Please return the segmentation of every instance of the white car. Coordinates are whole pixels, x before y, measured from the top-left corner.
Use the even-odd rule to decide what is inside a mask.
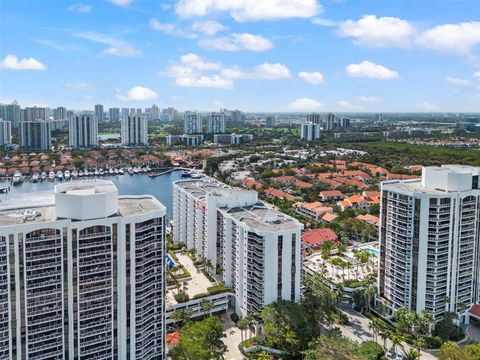
[[[392,347],[391,350],[390,348],[386,354],[386,357],[390,359],[394,359],[395,357],[395,352]]]
[[[400,352],[397,353],[396,356],[395,360],[403,360],[404,358],[404,353],[400,351]]]

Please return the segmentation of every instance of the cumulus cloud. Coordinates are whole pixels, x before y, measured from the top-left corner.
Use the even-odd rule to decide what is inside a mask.
[[[91,11],[91,6],[80,2],[81,3],[76,3],[71,5],[69,8],[70,11],[78,12],[82,13],[86,13]]]
[[[377,97],[373,96],[362,96],[358,97],[358,100],[362,102],[369,103],[375,103],[380,101],[381,100]]]
[[[273,47],[273,43],[269,40],[260,35],[256,35],[248,33],[232,33],[230,35],[218,38],[210,39],[203,39],[199,41],[199,46],[212,49],[224,51],[235,51],[248,50],[257,52],[261,52],[269,50]]]
[[[358,64],[352,64],[348,65],[345,69],[347,75],[351,77],[361,77],[375,79],[393,79],[398,77],[399,75],[397,72],[381,65],[377,64],[368,61],[364,61]]]
[[[45,65],[33,57],[20,59],[16,55],[8,54],[0,63],[0,68],[4,69],[13,70],[34,70],[41,71],[46,69]]]
[[[270,63],[265,63],[255,67],[254,77],[259,79],[270,80],[274,80],[281,79],[290,78],[290,72],[287,66],[283,64],[277,63],[272,64]]]
[[[64,88],[69,89],[76,90],[80,90],[93,89],[99,87],[99,84],[89,83],[84,82],[81,82],[77,83],[68,83],[64,84]]]
[[[108,0],[115,5],[124,7],[127,6],[133,2],[133,0]]]
[[[415,104],[415,108],[420,111],[429,112],[434,112],[439,111],[439,107],[435,105],[424,101],[424,102],[419,103]]]
[[[340,36],[349,37],[353,37],[355,43],[376,47],[402,47],[409,46],[411,42],[411,37],[415,32],[414,28],[408,21],[393,17],[383,17],[377,18],[376,15],[364,15],[360,20],[356,21],[352,20],[348,20],[340,23],[338,32]]]
[[[287,108],[288,110],[301,112],[316,111],[320,110],[323,106],[324,105],[320,102],[316,100],[309,98],[301,98],[287,104]]]
[[[468,86],[472,83],[469,80],[458,78],[447,76],[445,79],[445,81],[453,85],[462,86]]]
[[[171,23],[162,23],[156,19],[152,18],[149,23],[150,28],[154,30],[163,32],[166,34],[182,38],[189,39],[196,39],[197,35],[178,26],[178,25]]]
[[[473,76],[475,76],[473,77],[480,80],[480,71],[476,71],[478,72],[475,72]]]
[[[150,89],[146,87],[140,86],[135,86],[129,90],[125,93],[121,93],[117,95],[117,98],[122,101],[130,101],[139,102],[153,100],[157,98],[158,97],[157,93]]]
[[[333,27],[337,26],[337,22],[331,20],[320,18],[314,18],[313,20],[312,18],[312,23],[316,25],[328,27]]]
[[[468,54],[475,46],[480,44],[480,22],[463,22],[465,23],[453,24],[448,24],[440,25],[425,31],[416,39],[416,43],[421,46],[429,49],[460,54]]]
[[[200,1],[196,0],[180,0],[175,6],[175,10],[177,14],[184,18],[188,18],[196,16],[204,16],[212,12],[228,12],[235,20],[240,22],[245,21],[270,20],[296,18],[309,18],[318,14],[321,10],[321,5],[315,0],[234,0],[204,0]]]
[[[324,75],[319,72],[311,72],[301,71],[303,72],[299,72],[298,76],[304,80],[306,82],[311,84],[318,85],[325,84]]]
[[[204,87],[229,89],[235,86],[234,81],[242,79],[271,80],[276,80],[290,77],[290,71],[284,64],[274,63],[265,63],[257,66],[249,70],[244,70],[237,66],[227,67],[223,67],[220,63],[207,61],[198,55],[193,53],[182,55],[178,62],[172,63],[168,66],[166,70],[159,73],[159,75],[174,78],[177,86],[184,87]]]
[[[74,36],[110,46],[109,48],[105,49],[102,53],[106,55],[116,56],[123,57],[133,57],[141,55],[141,51],[124,41],[120,39],[114,38],[105,34],[100,33],[92,31],[83,32],[75,33]]]
[[[220,23],[220,22],[212,20],[208,20],[206,21],[202,21],[193,23],[192,26],[192,30],[198,32],[200,32],[206,35],[210,36],[214,35],[219,32],[225,30],[227,27]]]
[[[346,100],[340,100],[338,104],[339,104],[339,106],[345,109],[356,109],[360,107],[356,105],[355,105],[350,102]]]

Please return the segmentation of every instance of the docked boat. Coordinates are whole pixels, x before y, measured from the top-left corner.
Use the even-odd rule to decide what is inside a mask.
[[[55,176],[55,173],[52,171],[50,171],[48,176],[49,180],[54,180]]]
[[[64,176],[65,180],[69,180],[71,176],[71,174],[69,170],[66,170],[64,174]]]
[[[139,168],[138,167],[134,167],[133,170],[134,174],[138,174],[139,172]]]
[[[43,181],[47,178],[47,174],[44,172],[42,172],[40,176],[41,180]]]
[[[58,172],[57,170],[56,176],[59,180],[63,180],[63,172],[59,170]]]
[[[114,174],[119,174],[119,171],[116,167],[114,170]]]
[[[130,175],[133,175],[134,173],[134,172],[133,168],[129,167],[127,170]]]
[[[147,172],[151,172],[151,167],[149,166],[146,167]]]
[[[94,174],[95,176],[99,176],[100,174],[99,170],[97,169],[95,169]]]
[[[23,181],[23,175],[19,172],[15,172],[12,179],[13,185],[20,185]]]
[[[108,171],[109,175],[113,175],[114,174],[114,170],[111,168],[109,168]]]
[[[154,172],[150,172],[152,173],[149,173],[149,177],[154,178],[158,176],[159,176],[159,174]]]
[[[119,174],[122,175],[124,175],[125,172],[123,168],[120,168],[119,170]]]
[[[147,168],[143,167],[142,169],[141,167],[141,171],[144,173],[147,173]]]
[[[34,173],[32,176],[31,181],[34,182],[38,182],[40,178],[40,175],[38,173]]]
[[[77,170],[73,170],[72,173],[72,177],[77,178],[79,174]]]
[[[84,173],[81,169],[78,173],[79,178],[80,177],[83,177],[84,175]]]
[[[99,175],[102,176],[104,175],[104,170],[103,169],[99,169]]]
[[[183,178],[188,178],[192,176],[192,172],[187,170],[183,170],[185,171],[182,171],[181,176]]]
[[[190,175],[191,179],[199,179],[203,176],[202,175],[198,173],[194,173]]]

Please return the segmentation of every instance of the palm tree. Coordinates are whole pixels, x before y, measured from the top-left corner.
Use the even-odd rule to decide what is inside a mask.
[[[383,347],[386,351],[387,347],[387,340],[391,338],[392,334],[392,332],[388,329],[383,329],[383,331],[380,331],[379,336],[382,338],[383,342]]]
[[[201,304],[201,308],[204,313],[203,315],[205,315],[206,312],[209,312],[209,315],[211,315],[211,310],[212,310],[214,305],[212,301],[207,301],[203,300]]]
[[[242,318],[242,319],[238,321],[237,326],[240,329],[241,333],[241,340],[243,343],[244,339],[244,331],[248,329],[249,322],[248,322],[247,318]]]
[[[424,337],[417,337],[413,342],[413,344],[418,353],[418,358],[420,358],[421,354],[420,350],[422,349],[420,348],[424,348],[427,346],[426,341]]]
[[[420,358],[420,354],[417,350],[410,348],[405,354],[404,360],[416,360]]]
[[[394,352],[396,352],[396,350],[397,346],[401,346],[403,349],[403,344],[401,343],[405,340],[404,339],[403,335],[399,334],[395,333],[397,334],[393,334],[390,339],[392,343]]]
[[[365,299],[368,313],[370,311],[372,299],[372,298],[377,292],[377,287],[372,284],[370,284],[365,290]]]

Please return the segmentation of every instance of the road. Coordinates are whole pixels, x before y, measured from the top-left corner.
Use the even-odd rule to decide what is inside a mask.
[[[345,326],[346,325],[340,325],[339,328],[341,329],[343,336],[344,336],[353,340],[361,343],[365,341],[374,341],[373,334],[369,328],[369,319],[357,312],[353,310],[348,310],[343,312],[348,316],[349,320],[349,324]],[[421,355],[420,359],[425,360],[434,360],[438,359],[437,356],[429,352],[421,351]],[[404,351],[408,351],[411,347],[405,343],[404,346]],[[379,344],[383,346],[383,341],[380,337],[376,340]],[[391,342],[387,339],[387,348],[390,348],[392,346]]]

